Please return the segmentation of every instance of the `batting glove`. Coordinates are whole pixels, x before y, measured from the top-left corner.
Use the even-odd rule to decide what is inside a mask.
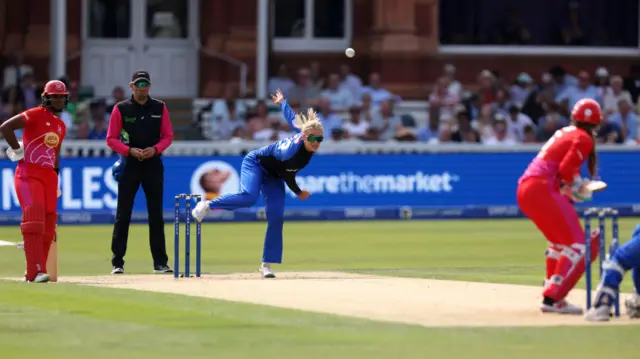
[[[571,186],[571,198],[575,201],[579,203],[592,200],[592,192],[586,189],[585,186],[590,181],[585,178],[576,177],[574,181]]]
[[[24,147],[22,142],[19,142],[19,148],[14,150],[13,148],[9,147],[6,151],[6,153],[8,157],[11,161],[16,162],[22,160],[24,157]]]

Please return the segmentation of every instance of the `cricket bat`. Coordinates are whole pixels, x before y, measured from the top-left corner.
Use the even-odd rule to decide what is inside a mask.
[[[54,236],[53,241],[50,246],[49,252],[46,265],[49,276],[51,282],[57,282],[58,278],[58,248],[57,227],[57,223],[55,227],[55,232]],[[61,190],[58,186],[57,193],[57,198],[61,198]],[[56,223],[58,218],[58,213],[56,213]]]
[[[607,184],[603,181],[595,180],[596,181],[591,181],[585,185],[586,189],[593,192],[598,192],[603,190],[607,188]]]
[[[46,266],[49,277],[51,282],[57,282],[58,278],[58,246],[57,233],[56,233],[50,247]]]

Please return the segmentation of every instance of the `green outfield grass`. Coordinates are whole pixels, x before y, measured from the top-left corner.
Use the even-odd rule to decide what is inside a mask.
[[[518,328],[432,328],[371,322],[362,320],[182,296],[61,284],[41,285],[0,281],[0,358],[245,358],[268,357],[289,358],[507,358],[517,356],[521,359],[557,355],[566,358],[595,358],[613,355],[617,358],[637,358],[637,326]],[[334,222],[287,223],[285,230],[285,263],[276,270],[337,270],[384,275],[541,285],[544,273],[544,241],[530,222],[518,220],[485,220],[480,221]],[[213,273],[256,271],[259,265],[265,224],[207,224],[203,226],[203,272]],[[60,226],[60,275],[104,275],[110,272],[110,226]],[[146,226],[132,226],[125,270],[129,273],[148,273],[152,271]],[[0,247],[0,276],[20,276],[24,270],[24,255],[14,247]],[[0,227],[0,240],[19,241],[19,228]],[[622,219],[620,232],[622,242],[626,241],[638,219]],[[172,227],[166,230],[170,257],[173,251]],[[622,290],[631,291],[628,279]]]

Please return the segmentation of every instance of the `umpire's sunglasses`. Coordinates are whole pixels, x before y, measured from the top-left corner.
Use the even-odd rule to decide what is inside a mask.
[[[324,138],[323,136],[316,136],[310,135],[312,136],[308,136],[307,139],[308,141],[314,143],[312,142],[316,142],[320,143],[323,142]]]
[[[147,81],[139,81],[134,83],[135,87],[140,88],[145,88],[149,86],[151,84]]]

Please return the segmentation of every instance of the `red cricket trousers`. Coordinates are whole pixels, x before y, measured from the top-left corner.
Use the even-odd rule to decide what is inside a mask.
[[[581,225],[579,217],[573,206],[566,197],[562,195],[551,179],[536,177],[531,177],[524,180],[519,184],[517,192],[517,201],[520,208],[526,216],[532,220],[548,241],[554,244],[565,246],[570,246],[575,243],[585,244],[585,235]]]
[[[580,222],[579,215],[565,196],[561,194],[557,186],[552,179],[537,177],[531,177],[523,180],[519,185],[517,192],[517,201],[520,208],[527,217],[529,217],[550,243],[546,253],[546,281],[543,296],[558,301],[563,299],[576,284],[585,271],[585,234]],[[597,255],[597,237],[591,241],[592,255],[591,262]]]
[[[46,263],[50,247],[55,235],[57,216],[57,200],[58,178],[57,173],[51,168],[20,161],[15,172],[14,183],[18,199],[23,213],[22,217],[21,230],[23,236],[26,261],[26,279],[32,281],[38,273],[46,273]]]

